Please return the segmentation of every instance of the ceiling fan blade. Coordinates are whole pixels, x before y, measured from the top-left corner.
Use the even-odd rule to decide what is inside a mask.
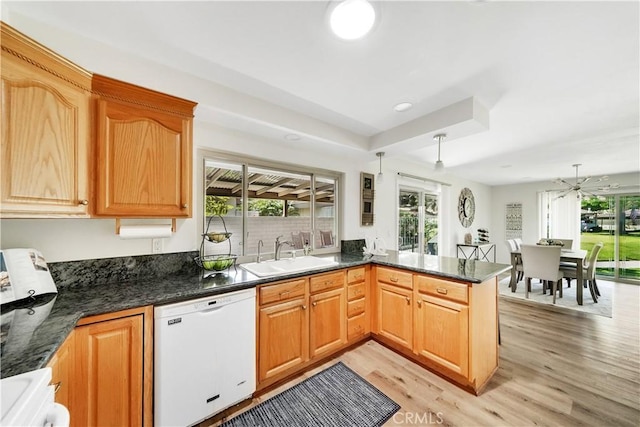
[[[590,176],[588,176],[584,178],[577,182],[577,185],[581,185],[587,182],[593,177]]]
[[[569,190],[563,191],[565,192],[555,197],[553,200],[557,200],[558,199],[563,198],[573,190],[571,189],[567,189]]]

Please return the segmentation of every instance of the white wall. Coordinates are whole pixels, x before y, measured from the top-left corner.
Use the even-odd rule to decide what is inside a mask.
[[[492,188],[493,202],[491,218],[492,218],[490,232],[491,240],[497,244],[497,258],[498,262],[508,263],[510,258],[505,242],[505,215],[506,205],[510,203],[522,203],[523,222],[522,237],[524,242],[537,242],[543,235],[539,235],[538,224],[537,192],[560,188],[551,182],[544,181],[517,185],[496,186]],[[615,191],[622,193],[638,192],[640,184],[640,173],[630,173],[626,174],[611,175],[607,183],[619,183],[623,188]]]
[[[11,25],[88,70],[199,102],[194,122],[194,218],[178,220],[177,232],[170,238],[163,239],[163,252],[191,251],[199,248],[202,222],[197,203],[200,197],[202,179],[198,174],[196,148],[206,148],[306,166],[342,172],[344,176],[342,185],[343,195],[341,239],[359,239],[370,235],[384,237],[390,248],[395,235],[396,195],[394,179],[389,179],[377,189],[375,207],[375,227],[360,227],[360,172],[377,173],[379,164],[374,155],[359,148],[362,144],[360,137],[330,125],[203,80],[113,49],[109,46],[74,37],[64,31],[24,17],[3,13],[3,19]],[[106,219],[29,219],[25,220],[2,220],[0,227],[0,246],[4,248],[15,247],[34,247],[40,250],[49,262],[147,254],[151,253],[151,239],[120,240],[115,233],[115,221]],[[428,170],[431,166],[401,163],[391,158],[383,160],[383,169],[390,177],[400,171],[452,183],[449,199],[443,205],[451,222],[442,225],[442,229],[451,231],[441,254],[455,255],[455,242],[461,242],[466,231],[458,222],[456,207],[458,193],[462,187],[470,187],[476,197],[476,219],[471,228],[474,237],[478,227],[490,227],[491,192],[489,187],[448,176],[436,176]],[[245,110],[264,120],[272,120],[278,125],[299,126],[304,132],[329,141],[321,144],[306,138],[297,142],[262,137],[216,125],[216,111],[241,111]],[[353,140],[351,144],[343,144],[349,137]],[[331,144],[330,137],[342,144]],[[127,223],[136,223],[141,221],[132,220]]]

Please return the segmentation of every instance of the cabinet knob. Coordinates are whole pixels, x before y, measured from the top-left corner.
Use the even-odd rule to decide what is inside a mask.
[[[314,301],[312,304],[312,305],[314,308],[317,304],[318,303]]]
[[[418,307],[421,307],[421,302],[423,301],[419,300],[417,302]]]
[[[84,205],[84,206],[88,205],[89,201],[88,203],[88,200],[84,199],[82,200],[80,200],[79,203],[80,205]]]
[[[408,297],[405,297],[408,304],[410,304],[411,300],[410,297],[406,296]]]
[[[302,310],[306,310],[307,308],[307,306],[305,305],[303,305],[301,306]]]
[[[182,205],[183,210],[184,209],[186,209],[190,206],[189,205],[185,203],[185,204]]]

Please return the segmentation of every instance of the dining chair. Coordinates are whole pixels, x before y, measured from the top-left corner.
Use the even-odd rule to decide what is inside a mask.
[[[559,241],[563,243],[562,249],[572,249],[573,243],[573,239],[565,239],[555,238],[551,238],[551,240],[555,241]]]
[[[516,271],[516,282],[522,280],[524,272],[523,272],[521,255],[516,255],[516,264],[513,266]],[[507,239],[506,242],[510,254],[517,251],[519,249],[516,243],[515,239]]]
[[[561,246],[549,246],[529,245],[523,244],[521,247],[522,260],[525,279],[525,295],[527,299],[531,288],[531,278],[537,278],[543,280],[543,293],[546,293],[546,287],[550,282],[553,295],[553,302],[555,305],[556,299],[556,292],[559,291],[559,296],[562,297],[562,290],[561,281],[563,277],[563,273],[560,269]]]
[[[322,247],[329,247],[334,245],[333,236],[331,231],[320,231],[321,241]]]
[[[521,250],[520,249],[523,243],[521,238],[517,238],[513,239],[515,243],[517,250]]]
[[[582,276],[585,284],[587,284],[592,297],[595,303],[597,303],[597,298],[600,294],[595,278],[596,266],[599,252],[603,247],[603,243],[601,242],[595,244],[591,250],[589,257],[583,261],[582,269],[583,268]],[[570,266],[561,266],[561,271],[569,284],[570,280],[577,277],[576,265]],[[577,284],[579,287],[581,284]]]
[[[294,249],[303,249],[303,242],[302,238],[301,233],[291,233],[292,238],[291,239]]]

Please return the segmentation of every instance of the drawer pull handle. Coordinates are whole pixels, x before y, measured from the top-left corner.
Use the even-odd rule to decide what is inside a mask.
[[[391,282],[396,283],[400,280],[396,277],[391,277],[390,280]]]
[[[62,382],[59,382],[52,384],[54,387],[54,394],[58,392],[58,391],[62,385]]]
[[[280,292],[279,296],[282,297],[287,295],[291,292],[287,290]]]
[[[441,287],[437,288],[436,287],[436,292],[440,294],[447,295],[448,291],[447,289],[443,288],[439,288]]]

